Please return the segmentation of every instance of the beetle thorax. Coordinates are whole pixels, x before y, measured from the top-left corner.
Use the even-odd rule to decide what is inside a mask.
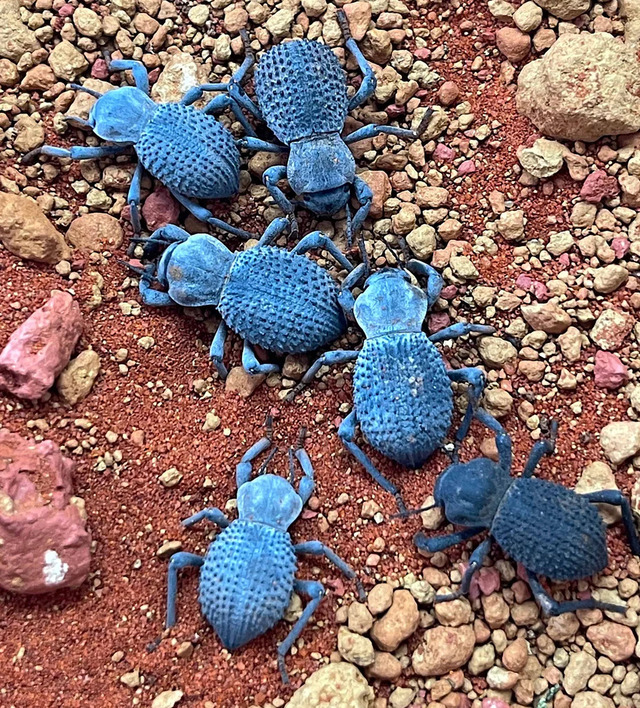
[[[115,143],[134,144],[138,141],[143,130],[156,109],[156,105],[146,93],[136,87],[126,86],[108,92],[99,98],[91,110],[89,120],[96,135],[104,139]]]
[[[239,488],[237,496],[238,513],[240,519],[261,523],[286,531],[300,513],[303,505],[302,500],[290,483],[283,478],[272,474],[266,474],[244,484]]]
[[[357,298],[354,310],[355,319],[368,338],[388,334],[412,332],[420,332],[428,310],[428,301],[423,291],[410,283],[408,274],[398,268],[384,271],[380,271],[369,277],[365,285],[365,291]]]

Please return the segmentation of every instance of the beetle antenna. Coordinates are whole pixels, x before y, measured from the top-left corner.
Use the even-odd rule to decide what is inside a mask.
[[[364,277],[366,278],[370,275],[371,269],[370,260],[366,250],[366,247],[364,238],[361,234],[358,238],[358,246],[362,262],[365,267]]]
[[[271,442],[273,438],[273,418],[271,414],[267,414],[265,421],[265,437]]]
[[[262,464],[258,470],[256,474],[259,475],[266,474],[268,465],[269,464],[278,450],[278,446],[274,446],[270,451],[267,456],[265,460]]]
[[[305,439],[306,439],[307,430],[306,426],[302,426],[300,430],[298,436],[296,444],[295,450],[299,450],[304,448]]]
[[[402,259],[398,258],[400,260],[406,265],[411,259],[411,255],[405,238],[401,236],[397,238],[398,244],[400,248],[402,256]],[[397,257],[399,255],[396,253]]]
[[[78,84],[69,84],[72,89],[84,92],[96,98],[101,98],[104,94],[85,86]]]
[[[288,452],[289,462],[289,482],[292,486],[294,484],[295,476],[294,455],[294,451],[293,447],[290,447]]]
[[[390,516],[389,519],[405,518],[425,512],[437,507],[439,506],[434,503],[434,504],[424,507],[416,509],[406,510],[400,512]]]
[[[152,281],[159,282],[156,276],[151,274],[147,269],[132,265],[130,262],[121,259],[117,259],[117,262],[126,267],[135,273]]]
[[[427,108],[418,126],[415,131],[418,136],[422,135],[428,127],[430,122],[431,118],[435,112],[433,108]]]

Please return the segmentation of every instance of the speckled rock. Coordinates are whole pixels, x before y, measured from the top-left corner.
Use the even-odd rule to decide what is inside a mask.
[[[71,360],[59,375],[56,383],[56,387],[62,400],[69,405],[74,405],[87,397],[91,390],[100,370],[100,358],[95,351],[87,349]]]
[[[594,376],[595,384],[600,388],[615,390],[629,381],[629,373],[627,368],[616,354],[609,352],[597,351],[595,359]]]
[[[579,479],[574,488],[576,492],[582,494],[606,490],[617,490],[618,488],[613,471],[606,463],[599,461],[595,461],[590,463],[583,471]],[[598,504],[597,506],[604,521],[609,525],[620,521],[621,517],[621,511],[620,507],[607,504]]]
[[[75,463],[61,454],[57,444],[49,440],[36,444],[6,430],[0,430],[0,538],[0,587],[11,592],[23,594],[39,594],[67,587],[78,587],[89,574],[91,537],[86,528],[86,518],[83,501],[73,496],[72,482]]]
[[[40,48],[40,44],[35,35],[21,20],[19,0],[3,0],[0,4],[0,56],[18,63],[25,53],[34,51]]]
[[[633,46],[627,46],[605,32],[561,35],[544,57],[525,66],[518,79],[517,105],[519,111],[530,119],[544,135],[569,140],[594,141],[603,136],[636,132],[640,127],[640,64],[637,60]],[[547,0],[538,3],[544,6]]]
[[[631,331],[635,323],[635,318],[631,315],[624,312],[612,309],[606,309],[599,316],[590,332],[590,336],[593,342],[604,351],[614,351],[620,348],[624,341]]]
[[[577,694],[571,704],[571,708],[615,708],[615,704],[613,700],[594,691],[586,691]]]
[[[598,624],[588,627],[587,632],[587,637],[597,651],[606,656],[614,662],[619,663],[624,662],[632,656],[635,648],[636,640],[632,629],[616,622],[608,621],[604,621]]]
[[[547,178],[552,176],[561,170],[564,163],[564,156],[566,149],[561,143],[543,138],[540,138],[535,141],[532,147],[522,149],[519,153],[518,158],[523,168],[532,175],[538,178]]]
[[[293,695],[285,708],[373,708],[375,697],[373,689],[354,665],[344,662],[338,662],[324,666],[309,676],[305,682]]]
[[[522,314],[527,323],[535,330],[540,330],[547,333],[558,334],[565,332],[571,323],[571,316],[557,304],[552,302],[548,302],[522,306]]]
[[[70,251],[62,236],[55,228],[34,200],[29,197],[10,193],[0,192],[0,240],[8,251],[23,259],[52,264],[68,258]]]
[[[624,421],[610,423],[601,430],[600,437],[600,443],[606,457],[615,465],[619,464],[631,457],[635,456],[640,450],[640,422]]]
[[[108,214],[98,213],[89,213],[72,220],[66,235],[68,242],[74,247],[83,253],[113,251],[120,247],[123,241],[123,231],[118,220]]]
[[[338,650],[343,658],[349,662],[361,666],[367,666],[373,663],[375,659],[374,647],[370,639],[354,632],[343,626],[338,630]]]
[[[170,57],[158,79],[151,89],[151,96],[157,102],[176,102],[181,100],[189,89],[199,84],[208,83],[208,72],[203,65],[196,63],[195,59],[189,53],[179,52]],[[203,102],[208,102],[213,95],[207,94],[209,98],[205,98]],[[201,104],[196,102],[196,106]]]
[[[370,633],[373,640],[379,648],[385,651],[394,651],[403,641],[414,633],[418,626],[419,620],[419,613],[417,603],[409,591],[400,589],[394,592],[391,606],[384,616],[375,622]]]
[[[56,378],[67,364],[82,331],[83,320],[77,303],[68,292],[53,291],[49,300],[32,314],[11,336],[8,342],[0,354],[0,389],[11,393],[20,398],[35,400],[41,397],[53,384]]]
[[[563,20],[572,20],[589,10],[591,6],[591,0],[535,0],[538,5],[556,17]]]
[[[49,56],[48,62],[57,78],[69,82],[74,81],[87,69],[89,65],[83,54],[69,41],[63,40],[54,47]]]
[[[388,175],[383,170],[366,170],[358,173],[358,176],[366,182],[373,192],[373,197],[369,214],[370,218],[380,218],[383,214],[384,203],[391,195],[392,190],[390,181]]]
[[[597,661],[595,657],[584,651],[580,651],[570,655],[569,663],[565,669],[564,674],[563,688],[565,692],[572,696],[586,688],[588,682],[591,677],[597,671]]]
[[[180,211],[180,206],[166,187],[161,185],[145,199],[142,209],[142,213],[149,230],[153,231],[162,227],[168,224],[177,224]]]
[[[457,628],[438,626],[426,631],[421,645],[412,654],[412,665],[415,672],[421,676],[441,676],[462,667],[472,655],[475,643],[475,633],[470,625],[464,625]]]

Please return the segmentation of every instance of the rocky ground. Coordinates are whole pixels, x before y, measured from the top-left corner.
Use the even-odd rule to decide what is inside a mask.
[[[629,607],[625,616],[589,610],[544,620],[517,565],[495,548],[467,598],[434,606],[434,596],[457,584],[474,543],[426,558],[410,542],[416,531],[447,532],[440,515],[432,511],[406,521],[391,518],[396,506],[343,450],[335,431],[351,406],[351,367],[325,372],[293,405],[282,401],[310,363],[303,357],[288,357],[282,373],[251,381],[240,369],[240,342],[234,337],[226,355],[234,366],[226,385],[217,380],[207,353],[218,319],[213,311],[152,310],[140,304],[136,280],[121,264],[132,232],[125,197],[136,163],[129,157],[79,163],[48,158],[26,167],[19,157],[39,145],[98,145],[99,139],[65,122],[65,115],[86,116],[94,99],[69,88],[72,81],[103,91],[131,78],[108,74],[102,51],[142,61],[149,70],[155,101],[178,100],[194,83],[227,79],[244,57],[238,30],[247,27],[257,53],[289,37],[319,39],[334,48],[355,88],[362,77],[343,47],[334,5],[322,0],[241,3],[152,0],[4,0],[0,5],[0,190],[0,347],[0,424],[23,439],[59,444],[65,458],[49,443],[35,452],[4,432],[0,444],[0,586],[7,590],[34,590],[10,563],[26,563],[13,546],[15,523],[34,508],[49,540],[53,507],[66,518],[78,559],[69,582],[87,574],[85,550],[92,552],[89,578],[77,588],[34,597],[5,591],[0,597],[0,703],[4,706],[197,706],[201,708],[331,706],[335,708],[503,708],[507,706],[603,708],[640,706],[640,562],[631,556],[616,509],[606,508],[610,567],[593,581],[549,586],[558,600],[588,593]],[[490,381],[483,404],[513,433],[515,473],[554,417],[561,422],[556,455],[541,462],[539,475],[582,491],[618,487],[640,507],[637,479],[640,464],[639,295],[640,217],[640,6],[636,0],[416,1],[374,0],[345,4],[352,31],[379,77],[374,99],[348,119],[348,129],[370,122],[415,126],[430,104],[437,110],[421,140],[410,145],[385,135],[354,146],[360,173],[376,194],[365,232],[367,251],[377,266],[397,263],[401,236],[415,255],[440,269],[447,284],[426,325],[433,332],[461,319],[495,325],[497,335],[441,347],[451,366],[482,365]],[[299,597],[275,630],[231,656],[198,614],[196,573],[182,574],[178,625],[152,650],[163,629],[167,558],[179,549],[202,553],[212,536],[206,527],[183,531],[179,521],[209,504],[234,511],[233,469],[244,449],[260,436],[267,411],[274,415],[277,443],[285,450],[305,424],[318,483],[315,495],[293,530],[295,541],[318,538],[356,567],[369,596],[356,603],[353,585],[321,560],[302,561],[299,576],[320,579],[330,591],[287,661],[292,686],[281,686],[274,651],[300,612]],[[279,213],[260,181],[261,173],[279,157],[247,153],[239,197],[211,207],[219,217],[259,232]],[[425,503],[448,459],[439,453],[420,471],[407,472],[373,455],[414,507]],[[146,232],[171,221],[202,232],[160,185],[144,177],[142,210]],[[496,454],[492,436],[475,424],[462,455]],[[342,246],[345,219],[318,224]],[[67,571],[59,558],[47,558],[47,578]],[[354,328],[335,347],[359,345],[362,336]],[[67,458],[75,462],[75,497],[72,493]],[[319,225],[302,213],[302,234]],[[55,495],[42,482],[61,474]],[[25,470],[33,470],[41,494],[26,480]],[[221,118],[240,136],[240,125]]]

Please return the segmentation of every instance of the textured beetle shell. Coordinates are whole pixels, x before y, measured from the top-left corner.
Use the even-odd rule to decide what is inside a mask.
[[[236,520],[221,532],[209,548],[201,569],[199,599],[203,614],[214,629],[227,649],[236,649],[264,633],[282,618],[290,602],[297,564],[289,534],[266,525],[244,520]]]
[[[595,506],[573,491],[548,481],[534,478],[522,478],[514,481],[505,494],[493,522],[491,533],[500,546],[516,560],[529,570],[554,580],[574,580],[591,576],[606,567],[608,560],[604,524]]]
[[[441,445],[451,424],[453,401],[451,386],[441,355],[423,332],[383,335],[366,340],[357,360],[353,381],[355,406],[361,430],[370,444],[384,455],[407,467],[417,468]]]
[[[297,40],[275,46],[261,57],[255,72],[255,93],[263,116],[269,127],[280,141],[286,144],[309,136],[342,131],[348,110],[348,102],[346,78],[337,58],[329,47],[316,41],[306,40]]]
[[[312,351],[333,341],[343,333],[346,324],[338,299],[339,290],[336,284],[326,271],[310,259],[275,247],[261,247],[250,249],[237,255],[222,294],[218,309],[230,328],[249,341],[275,353],[295,353]]]
[[[239,185],[240,156],[232,135],[213,117],[192,107],[174,103],[160,104],[143,130],[135,148],[139,158],[145,168],[171,190],[189,198],[213,199],[230,197],[238,191]]]

